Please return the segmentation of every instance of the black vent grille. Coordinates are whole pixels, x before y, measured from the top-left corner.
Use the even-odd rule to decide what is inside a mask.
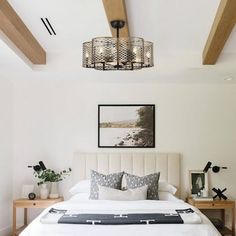
[[[52,26],[52,25],[48,19],[49,18],[41,18],[41,20],[44,26],[50,35],[56,35],[56,33],[53,27]]]

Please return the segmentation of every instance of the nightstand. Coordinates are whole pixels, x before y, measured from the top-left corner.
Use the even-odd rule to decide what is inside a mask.
[[[225,225],[225,210],[229,209],[231,212],[231,229],[224,227],[222,229],[218,229],[221,234],[224,235],[230,235],[235,236],[235,201],[227,200],[222,200],[204,201],[197,201],[192,198],[187,198],[187,202],[192,205],[201,210],[207,209],[216,210],[221,210],[221,216],[224,223]]]
[[[46,208],[56,203],[63,201],[63,200],[62,196],[61,198],[53,199],[48,199],[44,200],[40,199],[31,200],[27,199],[18,199],[13,201],[13,223],[12,236],[20,235],[21,230],[22,232],[27,225],[28,218],[27,215],[28,212],[26,211],[31,208]],[[18,208],[24,208],[24,225],[18,229],[16,229],[16,209]]]

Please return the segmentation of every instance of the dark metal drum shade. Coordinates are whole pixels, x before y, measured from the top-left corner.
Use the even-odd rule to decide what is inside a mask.
[[[103,37],[94,38],[91,42],[83,43],[83,67],[90,68],[94,68],[98,70],[134,70],[141,69],[145,67],[153,67],[153,44],[150,42],[145,42],[142,38],[134,37],[125,38]]]
[[[112,28],[116,29],[116,37],[98,37],[91,40],[93,41],[83,43],[83,67],[88,68],[93,68],[99,70],[136,70],[140,69],[154,66],[153,59],[153,44],[150,42],[145,42],[142,38],[134,37],[129,37],[125,38],[120,36],[120,29],[125,26],[125,21],[118,19],[110,21]]]

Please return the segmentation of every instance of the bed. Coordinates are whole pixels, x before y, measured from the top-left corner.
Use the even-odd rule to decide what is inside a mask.
[[[67,209],[72,211],[108,213],[120,214],[127,213],[152,213],[158,211],[163,211],[177,209],[186,209],[191,208],[201,217],[201,224],[162,224],[128,225],[93,225],[71,224],[43,224],[41,221],[42,217],[50,210],[48,209],[44,210],[19,236],[64,236],[69,235],[73,236],[77,235],[90,236],[110,236],[131,235],[139,236],[144,235],[148,236],[161,235],[166,236],[170,235],[207,236],[216,236],[220,235],[210,221],[197,209],[191,206],[178,198],[180,194],[180,155],[177,153],[149,153],[75,153],[73,164],[73,179],[75,183],[81,180],[88,179],[90,174],[90,169],[96,170],[105,174],[124,171],[137,175],[142,176],[159,171],[161,172],[160,180],[165,181],[175,186],[178,190],[175,195],[168,193],[160,193],[160,200],[124,201],[96,200],[88,200],[88,193],[79,193],[74,195],[67,201],[55,204],[52,208],[59,209]]]

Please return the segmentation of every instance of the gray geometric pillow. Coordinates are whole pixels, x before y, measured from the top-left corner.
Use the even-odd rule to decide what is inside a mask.
[[[98,199],[99,194],[99,190],[98,185],[105,186],[103,187],[108,187],[121,190],[122,177],[124,173],[125,172],[114,173],[106,175],[105,175],[93,170],[91,170],[91,180],[90,195],[90,199],[96,200],[97,199]]]
[[[147,199],[152,200],[159,200],[158,189],[158,183],[160,175],[160,172],[151,174],[141,177],[134,175],[132,175],[128,173],[124,173],[122,183],[122,189],[132,189],[146,185],[148,185],[147,195]]]

